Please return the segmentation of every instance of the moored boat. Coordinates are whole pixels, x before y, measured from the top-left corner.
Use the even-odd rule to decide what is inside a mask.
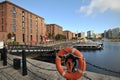
[[[103,43],[99,42],[87,42],[85,43],[79,43],[72,46],[75,48],[81,50],[99,50],[103,49]]]

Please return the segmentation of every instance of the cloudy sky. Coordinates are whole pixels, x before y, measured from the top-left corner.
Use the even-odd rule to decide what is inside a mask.
[[[90,30],[94,30],[95,33],[100,33],[104,32],[104,30],[112,29],[113,28],[120,27],[120,0],[8,0],[15,4],[24,8],[42,17],[45,19],[45,23],[51,24],[52,23],[58,24],[59,25],[63,27],[63,30],[69,30],[73,32],[86,32]],[[4,1],[2,0],[0,0],[0,1]]]
[[[89,4],[88,5],[84,5],[80,7],[80,12],[83,12],[86,13],[87,15],[97,14],[97,13],[104,13],[108,11],[112,11],[112,12],[120,12],[120,5],[119,4],[120,3],[120,0],[114,0],[113,2],[112,0],[90,0]],[[83,0],[83,1],[87,1],[87,0]],[[88,1],[89,1],[89,0]]]

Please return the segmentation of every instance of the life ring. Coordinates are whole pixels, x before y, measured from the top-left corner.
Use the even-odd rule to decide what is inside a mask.
[[[56,65],[56,67],[59,73],[65,78],[69,80],[76,80],[83,76],[83,73],[86,69],[86,63],[84,58],[81,52],[74,48],[65,48],[61,50],[57,53],[55,61]],[[71,72],[71,73],[63,69],[62,65],[61,64],[61,58],[59,57],[62,57],[66,55],[69,55],[67,54],[71,54],[78,57],[78,67],[77,71],[73,72]]]

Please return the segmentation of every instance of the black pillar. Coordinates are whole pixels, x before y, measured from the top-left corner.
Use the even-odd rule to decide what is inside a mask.
[[[27,69],[26,58],[26,54],[24,49],[22,52],[22,74],[23,76],[27,75]]]
[[[6,66],[7,64],[7,50],[5,46],[3,49],[2,56],[0,56],[4,58],[2,58],[3,60],[3,66]]]
[[[1,60],[3,60],[3,49],[0,49],[1,57],[0,61]]]

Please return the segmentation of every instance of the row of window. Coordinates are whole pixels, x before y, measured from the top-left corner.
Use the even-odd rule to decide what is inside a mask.
[[[1,9],[0,10],[1,16],[4,16],[3,5],[1,5]],[[4,29],[3,22],[3,18],[0,18],[1,20],[2,25],[1,26],[1,30],[3,33]]]

